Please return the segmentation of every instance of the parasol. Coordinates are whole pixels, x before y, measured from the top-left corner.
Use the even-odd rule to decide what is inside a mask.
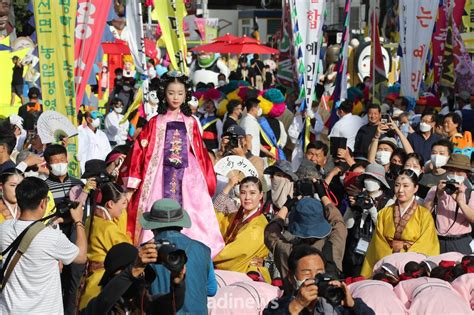
[[[42,113],[39,117],[37,123],[37,128],[38,134],[43,144],[54,143],[62,141],[62,138],[75,136],[78,132],[77,129],[69,119],[65,116],[57,112],[48,110]]]

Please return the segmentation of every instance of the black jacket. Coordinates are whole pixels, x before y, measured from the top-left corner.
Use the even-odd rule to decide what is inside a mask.
[[[354,150],[354,156],[360,156],[367,157],[368,153],[368,150],[372,140],[374,137],[377,130],[377,126],[375,125],[367,124],[363,126],[362,126],[357,133],[355,141]]]

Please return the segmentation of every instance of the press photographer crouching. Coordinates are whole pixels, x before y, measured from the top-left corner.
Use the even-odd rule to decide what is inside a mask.
[[[163,244],[165,240],[176,247],[176,249],[181,249],[186,251],[187,260],[186,265],[187,275],[185,279],[186,288],[184,304],[177,314],[207,314],[207,297],[216,295],[217,289],[217,284],[211,259],[211,253],[210,248],[200,242],[190,238],[179,232],[184,228],[191,228],[191,221],[189,215],[175,200],[165,198],[154,202],[151,211],[143,214],[140,218],[140,223],[143,229],[153,231],[155,243]],[[170,283],[170,269],[182,260],[183,256],[177,253],[167,264],[151,264],[152,269],[156,272],[156,278],[152,283],[150,291],[153,295],[169,293]]]
[[[393,204],[393,200],[390,199],[390,187],[385,177],[385,170],[383,166],[378,164],[373,163],[368,165],[363,173],[359,175],[355,183],[357,187],[362,189],[358,194],[354,195],[352,190],[348,190],[348,196],[350,207],[347,208],[344,214],[344,220],[348,230],[348,234],[343,264],[344,272],[346,276],[359,276],[366,252],[376,227],[378,211],[387,206]]]
[[[159,247],[154,241],[150,241],[138,249],[128,243],[120,243],[112,247],[105,258],[104,265],[105,271],[99,283],[102,288],[99,295],[91,300],[85,309],[80,312],[81,315],[124,314],[173,314],[182,307],[184,302],[185,290],[184,280],[186,269],[184,260],[177,271],[173,271],[170,276],[170,292],[166,294],[153,296],[148,294],[148,290],[156,275],[149,264],[162,262]],[[174,247],[168,246],[167,251],[173,251]]]
[[[472,230],[471,224],[474,223],[474,193],[472,186],[468,178],[472,171],[470,158],[465,155],[459,154],[452,154],[447,163],[443,168],[447,170],[447,176],[446,180],[441,180],[436,187],[431,188],[426,197],[424,206],[432,211],[435,219],[435,224],[440,244],[440,253],[455,251],[467,255],[471,254],[472,250],[470,244],[472,240],[471,234]]]
[[[294,246],[301,244],[307,244],[322,251],[325,258],[328,262],[328,269],[336,275],[342,270],[342,261],[344,254],[344,246],[347,235],[347,230],[340,212],[327,195],[327,186],[320,180],[312,180],[304,178],[294,182],[294,191],[291,192],[294,198],[287,197],[287,201],[265,228],[264,240],[267,247],[274,256],[275,265],[283,278],[288,274],[288,258]]]
[[[291,287],[287,289],[281,298],[271,301],[262,314],[267,315],[294,314],[338,314],[371,315],[376,313],[368,306],[359,298],[353,298],[346,284],[339,281],[331,275],[326,274],[325,261],[321,252],[313,247],[306,245],[299,245],[293,249],[288,259],[289,272],[288,277]]]

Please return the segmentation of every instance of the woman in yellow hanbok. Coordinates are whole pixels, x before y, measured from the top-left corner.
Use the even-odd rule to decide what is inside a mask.
[[[91,226],[91,217],[87,219],[86,227],[88,236],[90,232],[88,247],[88,269],[85,290],[81,297],[80,305],[80,309],[85,308],[91,299],[97,296],[100,292],[99,282],[104,273],[104,268],[103,264],[107,253],[114,245],[124,242],[131,243],[131,239],[126,232],[126,214],[127,200],[125,192],[119,185],[111,183],[101,184],[97,199],[97,204],[92,221],[92,229]]]
[[[267,268],[262,265],[269,252],[264,243],[264,230],[268,222],[264,215],[261,212],[261,201],[263,197],[262,185],[258,178],[251,176],[243,179],[240,183],[240,199],[241,207],[239,208],[235,205],[228,195],[237,183],[237,178],[232,178],[229,183],[221,193],[215,199],[214,204],[221,232],[225,242],[225,247],[214,259],[214,265],[216,269],[235,271],[245,273],[255,271],[259,273],[265,281],[270,282],[270,276]]]
[[[381,210],[378,214],[377,224],[375,233],[372,238],[362,268],[361,274],[367,278],[372,276],[373,267],[377,261],[393,253],[406,252],[415,252],[431,256],[439,255],[440,249],[434,222],[431,214],[429,210],[417,204],[415,197],[418,187],[418,179],[416,174],[411,170],[403,170],[397,178],[395,182],[395,192],[396,200],[395,204]]]

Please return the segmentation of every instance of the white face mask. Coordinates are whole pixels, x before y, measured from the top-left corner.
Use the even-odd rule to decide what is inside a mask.
[[[263,112],[262,108],[259,107],[257,114],[258,117],[262,116]]]
[[[219,80],[218,82],[218,86],[221,87],[225,85],[226,85],[226,81],[224,80]]]
[[[299,289],[301,286],[307,279],[302,280],[298,280],[295,276],[294,278],[296,283],[296,290],[300,290]]]
[[[51,169],[51,173],[56,176],[62,176],[66,175],[68,168],[68,164],[66,163],[55,163],[57,164],[52,164],[50,165]]]
[[[365,178],[367,179],[364,179],[364,185],[365,189],[369,192],[374,192],[380,190],[381,185],[380,184],[377,180],[369,178]]]
[[[94,128],[98,128],[100,125],[100,118],[97,118],[92,121],[91,126]]]
[[[446,156],[437,154],[433,154],[432,156],[431,154],[431,161],[432,163],[435,168],[440,168],[446,165],[449,159],[449,156]]]
[[[397,108],[394,108],[393,111],[393,116],[398,116],[402,114],[403,112],[403,111]]]
[[[375,159],[376,163],[380,164],[381,165],[385,165],[389,164],[391,155],[391,152],[387,151],[377,151]]]
[[[427,132],[431,130],[431,125],[427,123],[423,122],[422,121],[419,125],[419,128],[421,132]]]
[[[465,177],[461,175],[456,175],[451,173],[447,175],[447,180],[450,181],[448,180],[453,180],[458,184],[462,184],[464,182],[465,178]]]
[[[123,110],[123,108],[121,107],[114,107],[114,111],[118,114],[121,114]]]
[[[34,177],[39,178],[43,180],[46,180],[48,178],[45,174],[33,171],[29,171],[24,173],[26,179],[26,177]]]
[[[410,168],[406,168],[406,169],[411,170],[418,176],[416,177],[419,177],[421,173],[421,169]]]

